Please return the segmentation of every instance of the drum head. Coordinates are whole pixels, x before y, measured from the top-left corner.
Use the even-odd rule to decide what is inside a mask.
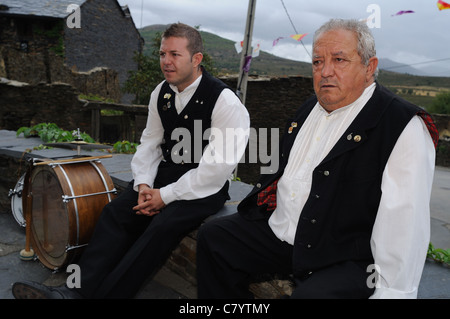
[[[65,204],[62,199],[63,191],[56,175],[53,170],[46,166],[37,168],[33,171],[32,178],[32,193],[33,199],[32,203],[31,230],[33,242],[33,248],[39,252],[40,261],[50,268],[57,268],[65,262],[66,256],[66,250],[69,240],[69,219]]]
[[[11,209],[13,216],[16,221],[21,227],[25,227],[26,226],[26,222],[24,217],[22,200],[23,194],[24,182],[26,173],[21,176],[21,177],[16,184],[14,190],[10,191],[11,193]]]

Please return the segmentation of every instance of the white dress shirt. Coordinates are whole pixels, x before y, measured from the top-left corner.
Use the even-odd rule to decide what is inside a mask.
[[[230,177],[244,153],[248,141],[250,120],[247,110],[234,93],[230,89],[225,89],[221,93],[212,112],[211,125],[211,135],[209,139],[209,144],[205,150],[198,167],[187,172],[177,181],[160,189],[161,198],[166,205],[176,200],[192,200],[206,197],[219,191]],[[134,181],[134,188],[137,192],[138,184],[146,184],[152,187],[156,176],[159,163],[163,160],[161,145],[163,139],[164,129],[157,108],[158,96],[162,86],[162,81],[151,94],[147,124],[142,134],[141,141],[132,160],[131,165]],[[175,106],[179,114],[188,103],[199,86],[202,75],[181,93],[175,86],[169,85],[175,93]]]
[[[389,158],[382,177],[382,195],[371,239],[371,247],[375,262],[380,272],[373,298],[416,298],[418,288],[426,256],[430,233],[430,225],[429,202],[434,171],[435,149],[426,126],[420,118],[415,116],[403,130]],[[298,133],[293,145],[285,171],[278,183],[277,192],[277,206],[269,221],[269,225],[279,239],[293,244],[301,209],[307,201],[311,187],[313,170],[322,161],[371,97],[375,89],[375,82],[365,90],[360,98],[353,103],[330,113],[317,103]]]

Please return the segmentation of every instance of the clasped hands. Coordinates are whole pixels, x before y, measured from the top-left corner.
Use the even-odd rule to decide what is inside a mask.
[[[136,214],[141,215],[152,216],[158,214],[161,210],[161,209],[165,207],[165,204],[161,198],[159,189],[153,189],[148,186],[149,185],[141,184],[140,183],[138,193],[138,204],[132,208],[136,211]]]

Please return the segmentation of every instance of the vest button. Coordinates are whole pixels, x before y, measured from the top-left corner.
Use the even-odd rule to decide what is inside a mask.
[[[307,244],[306,246],[308,249],[312,248],[312,245],[311,244]]]
[[[329,171],[325,171],[323,172],[324,176],[329,176],[330,174],[330,172]]]
[[[256,186],[257,188],[261,188],[262,184],[261,186],[261,183],[257,183]]]
[[[310,220],[311,223],[314,224],[317,222],[315,219]]]

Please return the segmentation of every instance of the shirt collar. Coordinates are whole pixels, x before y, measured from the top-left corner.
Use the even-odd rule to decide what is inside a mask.
[[[335,110],[330,113],[323,108],[323,105],[322,107],[318,101],[319,109],[324,112],[325,112],[327,116],[329,116],[340,113],[353,108],[355,105],[359,105],[362,103],[366,104],[368,100],[372,95],[374,91],[376,85],[376,81],[366,88],[359,98],[350,104],[348,105]]]
[[[179,92],[177,87],[175,85],[171,84],[169,84],[170,88],[177,94],[182,94],[194,91],[197,89],[199,85],[203,75],[200,75],[196,80],[181,92]]]

